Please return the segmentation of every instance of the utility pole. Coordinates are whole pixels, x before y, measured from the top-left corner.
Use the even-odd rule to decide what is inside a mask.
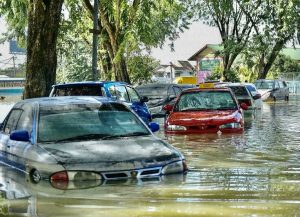
[[[170,77],[171,79],[171,83],[173,83],[173,64],[174,63],[170,62],[170,69],[171,73]]]
[[[16,71],[15,58],[17,57],[14,56],[12,57],[13,63],[14,76],[12,77],[16,77]]]
[[[94,4],[93,19],[93,31],[92,29],[93,37],[93,42],[92,67],[93,77],[93,81],[97,81],[98,79],[97,59],[97,52],[98,36],[99,32],[98,34],[98,16],[99,0],[94,0]]]

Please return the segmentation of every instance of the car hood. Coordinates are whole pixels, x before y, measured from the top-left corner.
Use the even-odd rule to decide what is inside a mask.
[[[219,124],[233,122],[239,121],[240,116],[241,118],[241,114],[239,111],[235,110],[230,110],[226,111],[212,111],[190,112],[175,112],[170,115],[167,121],[169,125],[176,125],[191,126],[199,124]]]
[[[164,102],[166,98],[161,97],[163,98],[153,98],[149,97],[149,101],[147,103],[148,107],[153,107],[161,105],[161,103],[162,103]]]
[[[162,165],[169,161],[177,160],[181,159],[181,154],[176,149],[160,140],[150,136],[149,137],[121,138],[122,139],[107,140],[87,141],[73,142],[54,144],[47,144],[43,145],[43,148],[56,158],[59,163],[63,165],[66,169],[87,170],[98,170],[127,169],[132,169]]]
[[[271,89],[258,89],[258,93],[262,95],[260,96],[262,96],[272,91]]]

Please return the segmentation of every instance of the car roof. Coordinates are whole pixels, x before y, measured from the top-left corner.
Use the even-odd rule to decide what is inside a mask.
[[[172,85],[173,86],[178,86],[178,85],[170,83],[153,83],[149,84],[146,84],[137,86],[136,89],[141,88],[145,88],[160,87],[165,87],[165,88]]]
[[[20,108],[22,105],[27,104],[38,104],[39,106],[60,105],[80,104],[95,104],[100,103],[98,104],[104,103],[119,102],[115,99],[109,98],[108,97],[88,96],[63,96],[59,97],[45,97],[28,99],[22,100],[15,104],[14,108]]]
[[[74,82],[58,84],[51,86],[54,87],[59,87],[76,86],[85,86],[89,85],[93,86],[94,85],[98,85],[102,86],[106,84],[116,84],[127,85],[129,84],[125,82],[111,81],[83,81],[81,82]]]

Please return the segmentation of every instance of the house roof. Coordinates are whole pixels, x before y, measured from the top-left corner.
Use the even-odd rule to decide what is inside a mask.
[[[287,56],[294,60],[300,61],[300,48],[285,48],[280,52],[283,54],[286,56]]]
[[[220,51],[224,49],[223,45],[217,44],[207,44],[203,47],[187,60],[191,61],[195,61],[200,58],[202,58],[208,55],[209,54],[217,52],[215,51]]]

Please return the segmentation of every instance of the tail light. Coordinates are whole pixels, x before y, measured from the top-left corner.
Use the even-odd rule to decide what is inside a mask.
[[[250,99],[246,99],[242,100],[239,100],[239,104],[244,103],[248,106],[252,106],[252,103]]]

